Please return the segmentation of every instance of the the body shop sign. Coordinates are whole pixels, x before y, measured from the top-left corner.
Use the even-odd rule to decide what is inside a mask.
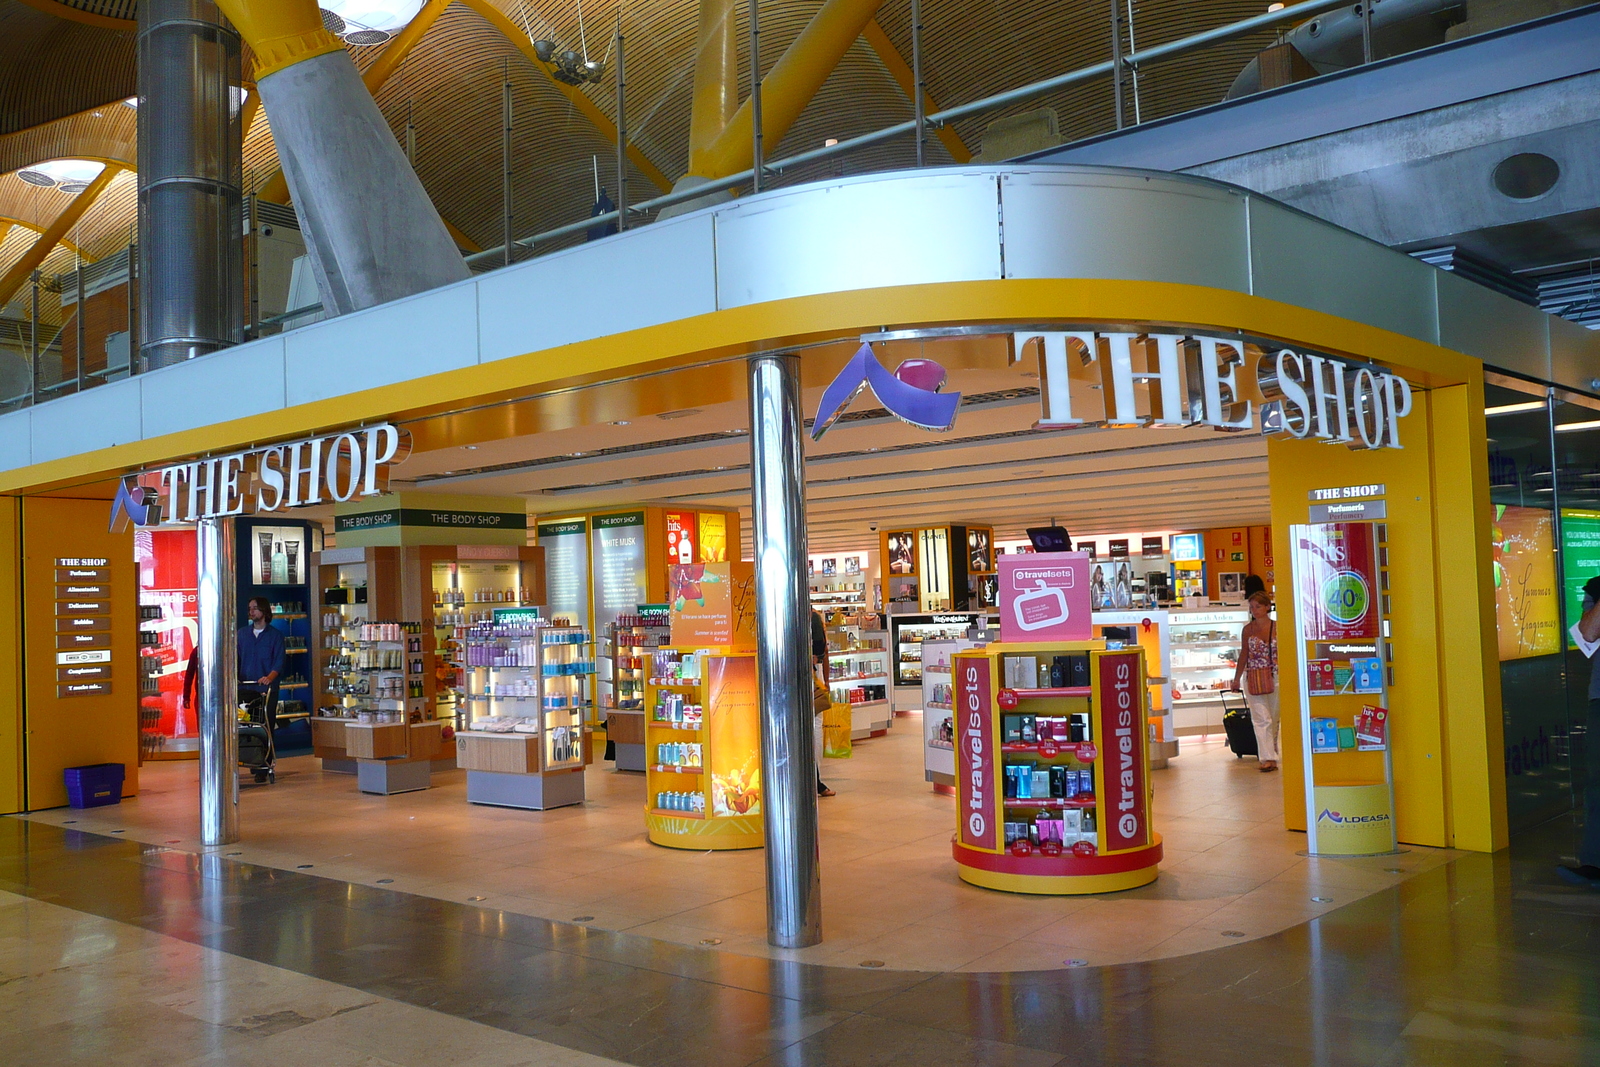
[[[1096,691],[1097,728],[1102,774],[1102,830],[1105,853],[1143,847],[1150,843],[1146,779],[1144,688],[1138,650],[1094,654],[1094,679]]]
[[[1298,528],[1294,544],[1300,613],[1303,621],[1305,641],[1339,641],[1376,638],[1379,634],[1379,585],[1374,524],[1366,522],[1315,524]]]
[[[1090,640],[1092,633],[1088,553],[1082,552],[1008,555],[997,558],[1000,592],[1001,641],[1029,641]]]
[[[1000,851],[995,785],[998,754],[996,749],[989,658],[979,655],[971,656],[957,655],[956,774],[959,811],[958,841],[966,847],[992,852]]]

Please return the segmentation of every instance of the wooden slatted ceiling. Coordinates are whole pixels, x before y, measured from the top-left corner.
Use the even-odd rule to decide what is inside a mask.
[[[134,34],[85,25],[57,18],[13,0],[0,0],[0,135],[26,129],[133,95],[136,91]]]

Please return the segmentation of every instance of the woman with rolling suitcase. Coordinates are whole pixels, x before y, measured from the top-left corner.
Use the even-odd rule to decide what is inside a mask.
[[[1243,686],[1256,736],[1260,769],[1265,772],[1277,770],[1279,761],[1279,716],[1277,686],[1277,651],[1275,621],[1270,619],[1271,601],[1265,592],[1257,591],[1248,596],[1247,604],[1251,618],[1242,629],[1240,653],[1237,657],[1233,689]]]

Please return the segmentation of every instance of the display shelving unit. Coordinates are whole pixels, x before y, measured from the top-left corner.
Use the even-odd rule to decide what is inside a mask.
[[[646,681],[651,658],[656,650],[670,643],[670,622],[666,605],[641,605],[634,616],[624,616],[609,624],[599,663],[602,678],[609,677],[609,684],[602,687],[602,715],[606,723],[607,739],[612,743],[616,769],[643,772],[646,768],[645,706],[646,702]]]
[[[467,679],[465,698],[467,722],[457,734],[457,765],[467,771],[467,798],[470,803],[540,810],[584,802],[583,726],[589,706],[586,687],[594,669],[592,636],[582,628],[550,625],[529,613],[510,619],[507,611],[498,621],[471,625],[462,643]]]
[[[852,740],[858,740],[872,736],[881,736],[887,731],[892,714],[889,695],[891,677],[888,650],[884,648],[857,648],[829,651],[828,682],[834,704],[849,704],[851,711]]]
[[[825,619],[841,608],[847,615],[858,616],[868,611],[868,576],[858,572],[852,575],[838,574],[830,575],[814,574],[809,581],[809,597],[812,608],[822,613]]]
[[[1222,732],[1223,691],[1230,685],[1235,672],[1235,656],[1239,648],[1240,631],[1249,618],[1248,611],[1241,609],[1175,610],[1168,613],[1170,661],[1170,690],[1173,697],[1173,729],[1176,736],[1204,735]]]
[[[358,786],[362,792],[385,795],[424,789],[430,785],[431,759],[438,753],[441,741],[441,724],[427,717],[428,701],[423,682],[422,624],[418,622],[371,622],[363,620],[342,625],[339,651],[325,661],[327,695],[338,699],[342,712],[343,749],[357,764]]]
[[[964,773],[957,777],[957,832],[952,847],[960,878],[975,885],[1021,893],[1065,895],[1110,892],[1145,885],[1157,877],[1162,841],[1151,825],[1144,657],[1141,649],[1105,650],[1101,641],[1042,644],[997,643],[955,654],[958,699],[982,708],[978,722],[957,735],[956,758]],[[1091,685],[1048,689],[1005,688],[1006,659],[1016,656],[1047,657],[1088,655]]]
[[[646,825],[649,840],[658,845],[689,850],[730,850],[763,847],[764,836],[759,769],[759,715],[754,689],[754,656],[706,649],[668,648],[654,651],[646,683]],[[725,672],[736,675],[745,686],[715,688],[713,675]]]
[[[924,641],[922,645],[923,667],[923,719],[925,780],[932,783],[937,792],[950,793],[954,791],[953,658],[955,653],[976,647],[976,643],[966,639]]]

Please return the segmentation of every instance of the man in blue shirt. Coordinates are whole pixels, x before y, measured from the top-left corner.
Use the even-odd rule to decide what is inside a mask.
[[[1588,692],[1588,718],[1590,726],[1585,742],[1588,775],[1584,784],[1585,802],[1585,824],[1575,867],[1558,866],[1558,875],[1572,883],[1600,890],[1600,733],[1596,733],[1600,725],[1600,657],[1595,657]],[[1600,640],[1600,576],[1590,578],[1584,587],[1585,597],[1578,626],[1579,632],[1587,642]]]
[[[268,730],[275,729],[279,682],[285,668],[285,645],[282,634],[270,624],[272,611],[270,601],[262,596],[250,599],[248,610],[249,623],[238,631],[237,640],[238,674],[241,701],[247,701],[265,692]]]

